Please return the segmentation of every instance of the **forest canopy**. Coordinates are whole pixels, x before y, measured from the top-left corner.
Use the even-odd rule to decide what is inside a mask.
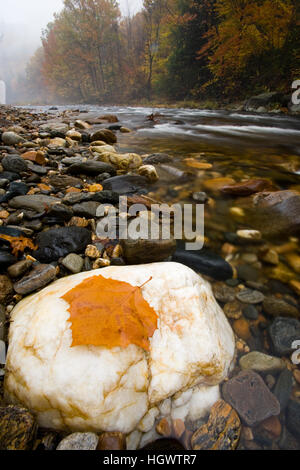
[[[42,35],[42,46],[31,59],[27,67],[27,87],[30,98],[35,101],[110,104],[150,101],[170,102],[184,100],[203,100],[213,98],[217,100],[243,99],[249,95],[272,90],[288,92],[294,79],[299,78],[300,67],[299,0],[144,0],[142,11],[131,17],[121,17],[117,0],[65,0],[63,9],[46,28]]]

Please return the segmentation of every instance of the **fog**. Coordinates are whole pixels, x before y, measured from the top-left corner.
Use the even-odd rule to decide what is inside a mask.
[[[5,80],[7,87],[7,102],[12,103],[22,100],[22,79],[24,76],[27,62],[41,44],[40,38],[42,31],[52,19],[55,12],[59,12],[63,6],[63,0],[11,0],[8,2],[5,0],[0,0],[0,80]],[[123,15],[134,14],[142,7],[143,0],[119,0],[120,8]]]

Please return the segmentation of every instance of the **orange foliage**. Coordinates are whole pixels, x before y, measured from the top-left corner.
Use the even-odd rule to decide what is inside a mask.
[[[1,238],[9,242],[11,246],[12,250],[12,254],[17,256],[19,252],[23,253],[26,248],[28,248],[32,250],[36,250],[37,246],[29,239],[25,237],[21,236],[22,237],[14,237],[6,235],[0,234],[0,238]]]
[[[70,304],[69,309],[73,339],[72,346],[86,345],[103,346],[108,348],[119,347],[125,348],[132,343],[148,351],[150,347],[149,337],[152,337],[157,327],[157,314],[143,297],[141,287],[136,287],[122,281],[107,279],[102,276],[94,276],[84,281],[61,297]]]

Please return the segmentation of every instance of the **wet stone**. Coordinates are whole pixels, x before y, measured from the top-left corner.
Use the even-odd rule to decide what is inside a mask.
[[[150,240],[138,239],[136,240],[128,238],[127,240],[122,240],[121,245],[124,253],[124,257],[128,264],[142,264],[146,263],[163,261],[173,254],[176,248],[176,244],[175,240],[171,239],[167,240]]]
[[[264,299],[264,295],[260,292],[255,290],[247,289],[243,289],[243,290],[239,292],[236,296],[236,297],[240,302],[254,305],[257,304],[262,303]]]
[[[26,295],[39,289],[46,286],[48,284],[55,278],[56,274],[56,270],[55,266],[51,265],[40,264],[38,265],[24,277],[19,281],[14,284],[14,290],[19,294]]]
[[[16,261],[16,259],[13,255],[6,251],[2,250],[0,250],[0,268],[4,268],[12,264]]]
[[[87,202],[83,202],[79,204],[75,204],[73,207],[73,211],[75,215],[82,217],[91,218],[95,218],[97,214],[97,210],[100,205],[101,204],[95,201],[89,201]]]
[[[36,426],[35,419],[29,411],[19,406],[9,406],[7,407],[0,408],[0,450],[31,450],[36,433]]]
[[[234,288],[230,287],[225,284],[221,282],[217,282],[219,283],[214,283],[213,288],[214,295],[216,299],[220,302],[224,303],[228,303],[232,304],[235,301],[236,291]],[[238,302],[235,302],[234,305],[237,306]]]
[[[17,196],[10,200],[9,205],[14,208],[19,209],[27,209],[35,211],[39,213],[42,213],[52,205],[61,202],[58,198],[50,196],[39,194],[31,195]]]
[[[107,163],[95,161],[88,161],[83,163],[75,164],[71,165],[67,170],[69,174],[76,175],[84,174],[85,175],[96,176],[102,173],[108,173],[113,176],[116,172],[113,166]],[[111,189],[109,188],[104,188],[107,189]]]
[[[242,315],[242,309],[240,303],[236,301],[234,301],[225,304],[223,309],[225,314],[227,317],[228,318],[235,319],[239,319]]]
[[[0,303],[5,303],[9,297],[13,294],[13,286],[11,280],[5,275],[0,275]]]
[[[40,233],[37,238],[38,250],[32,255],[42,262],[50,262],[58,260],[60,257],[64,257],[70,253],[83,253],[87,245],[91,244],[91,232],[85,228],[79,227],[60,227],[62,228],[53,229]]]
[[[285,409],[288,403],[292,393],[293,383],[293,376],[292,372],[287,369],[284,369],[279,376],[275,386],[273,390],[274,395],[276,396],[280,404],[281,410],[282,411]]]
[[[26,172],[28,167],[27,166],[26,162],[20,157],[18,156],[11,155],[4,157],[1,162],[1,164],[6,171],[18,173]]]
[[[270,296],[265,298],[263,304],[263,308],[264,312],[272,316],[289,317],[300,317],[300,311],[296,307],[281,299],[279,299],[273,296]]]
[[[233,271],[231,266],[223,258],[216,254],[207,250],[195,251],[188,251],[180,249],[177,249],[172,259],[173,261],[181,263],[186,265],[191,268],[200,273],[211,277],[216,280],[225,281],[233,277]]]
[[[269,327],[268,330],[271,341],[272,348],[275,354],[281,356],[289,354],[293,352],[292,345],[294,341],[299,340],[300,336],[300,322],[294,318],[290,318],[278,317],[272,323]]]
[[[208,422],[197,430],[193,435],[191,441],[193,451],[194,450],[235,450],[238,444],[241,430],[241,423],[237,413],[230,405],[222,400],[215,403],[211,410]]]
[[[64,189],[68,187],[81,187],[82,185],[82,181],[78,178],[66,175],[55,175],[49,178],[49,184],[55,188],[60,189]]]
[[[245,370],[249,369],[254,371],[267,373],[270,372],[280,371],[285,368],[285,363],[281,359],[262,353],[258,351],[253,351],[241,357],[239,363],[242,369]]]
[[[270,391],[261,377],[256,372],[247,370],[241,372],[236,376],[229,380],[223,387],[223,395],[225,400],[235,409],[246,424],[250,426],[255,425],[271,416],[277,416],[280,412],[280,405],[277,399]]]
[[[122,176],[117,176],[107,179],[103,182],[103,186],[104,190],[110,190],[115,192],[121,195],[128,195],[138,193],[146,193],[149,191],[148,187],[150,182],[144,176],[134,175],[120,175]]]
[[[258,319],[259,314],[258,311],[255,306],[251,305],[247,305],[243,310],[243,314],[246,318],[250,320],[254,320]]]
[[[77,432],[79,433],[74,433],[68,436],[61,441],[58,446],[56,450],[63,451],[61,450],[67,451],[65,450],[72,451],[78,450],[85,451],[93,451],[97,449],[99,438],[96,434],[92,433],[81,433]]]
[[[14,264],[8,268],[8,273],[11,278],[17,278],[25,274],[31,267],[34,261],[25,259],[26,260],[22,260]]]
[[[82,269],[84,264],[84,260],[79,255],[75,254],[72,253],[63,259],[62,264],[64,267],[74,274],[81,272]]]

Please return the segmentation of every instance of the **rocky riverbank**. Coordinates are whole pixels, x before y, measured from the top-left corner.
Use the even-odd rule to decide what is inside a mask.
[[[144,204],[149,210],[156,197],[163,194],[155,185],[162,167],[170,169],[171,158],[166,154],[142,155],[121,152],[117,143],[120,133],[129,133],[130,129],[123,127],[116,116],[106,115],[93,119],[80,120],[73,110],[54,117],[46,113],[33,114],[25,110],[1,107],[0,112],[0,239],[1,295],[0,322],[0,386],[2,390],[11,313],[19,302],[29,294],[34,294],[54,281],[75,274],[89,272],[110,266],[143,265],[147,263],[172,260],[189,266],[207,278],[212,286],[215,298],[223,310],[234,331],[237,355],[234,368],[221,386],[221,395],[209,413],[200,419],[154,411],[137,430],[130,434],[115,432],[93,433],[74,433],[49,430],[37,425],[34,413],[15,404],[9,406],[3,401],[0,410],[0,449],[97,449],[136,448],[142,443],[150,449],[160,445],[157,441],[160,437],[169,438],[168,445],[196,449],[295,449],[300,447],[300,371],[293,343],[300,340],[300,260],[298,239],[300,223],[300,197],[297,187],[286,191],[264,178],[237,182],[231,178],[218,177],[207,179],[204,186],[205,192],[189,194],[190,201],[206,203],[206,219],[210,235],[214,230],[211,218],[216,198],[233,198],[230,216],[240,224],[239,231],[229,232],[217,226],[215,240],[206,239],[206,249],[198,252],[186,252],[179,243],[176,250],[175,240],[121,240],[99,239],[95,229],[101,218],[96,214],[100,205],[107,205],[105,216],[109,215],[109,205],[117,206],[121,195],[127,195],[129,206],[135,203]],[[187,167],[206,172],[208,163],[191,158]],[[177,406],[184,405],[191,397],[174,397]],[[121,217],[129,219],[128,209]],[[150,211],[142,216],[149,218]]]

